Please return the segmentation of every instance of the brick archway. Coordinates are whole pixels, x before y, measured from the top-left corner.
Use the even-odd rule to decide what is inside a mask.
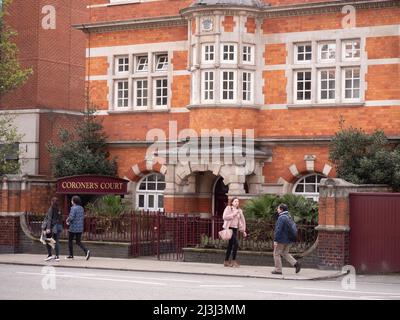
[[[167,171],[167,167],[164,165],[156,161],[152,161],[144,160],[132,166],[125,174],[124,178],[129,180],[133,182],[138,182],[142,177],[151,172],[158,172],[164,175],[165,175]]]

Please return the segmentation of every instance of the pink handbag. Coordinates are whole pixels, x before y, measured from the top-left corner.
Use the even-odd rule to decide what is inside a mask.
[[[222,240],[230,240],[232,236],[233,232],[231,229],[224,229],[218,232],[219,236]]]
[[[230,240],[232,237],[233,233],[232,229],[229,228],[231,223],[231,221],[229,221],[229,222],[226,227],[226,228],[218,232],[220,239],[225,240]]]

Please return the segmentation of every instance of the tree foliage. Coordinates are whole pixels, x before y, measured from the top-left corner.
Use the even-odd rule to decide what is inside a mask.
[[[3,0],[3,8],[0,8],[0,97],[18,87],[24,83],[32,73],[32,69],[29,68],[25,69],[22,68],[18,60],[18,50],[17,45],[13,42],[13,38],[17,35],[16,31],[7,25],[4,18],[7,14],[7,8],[11,1],[12,0]]]
[[[389,142],[383,131],[377,130],[371,134],[367,134],[361,129],[351,127],[347,128],[342,128],[337,132],[330,145],[330,161],[335,164],[338,177],[356,184],[385,184],[389,185],[395,190],[400,190],[400,145],[395,146]]]
[[[59,147],[51,140],[47,145],[48,151],[50,152],[52,165],[52,172],[55,177],[61,177],[86,174],[94,174],[115,176],[117,172],[117,168],[116,159],[109,159],[109,154],[106,142],[107,137],[103,131],[102,123],[98,120],[94,114],[95,110],[91,109],[84,113],[84,119],[77,124],[72,133],[65,129],[60,129],[59,136],[61,143]]]
[[[13,124],[14,117],[9,114],[1,114],[0,117],[0,176],[6,174],[16,174],[20,172],[20,168],[21,164],[18,160],[22,152],[19,149],[19,144],[23,136],[17,132],[17,128]]]

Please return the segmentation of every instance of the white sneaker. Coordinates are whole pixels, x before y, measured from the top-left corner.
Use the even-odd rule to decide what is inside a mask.
[[[43,260],[46,261],[50,261],[54,259],[54,257],[52,256],[48,256],[48,257]]]
[[[54,261],[59,262],[60,260],[58,256],[55,256]]]

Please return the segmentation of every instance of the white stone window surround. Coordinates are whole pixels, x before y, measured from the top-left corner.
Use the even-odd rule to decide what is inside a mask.
[[[149,83],[147,78],[143,78],[139,79],[135,79],[134,82],[134,86],[133,91],[134,95],[133,100],[134,98],[134,109],[137,110],[145,110],[148,108],[148,104],[149,98],[148,100],[149,92]]]
[[[311,63],[296,63],[296,59],[295,54],[296,50],[295,45],[299,42],[293,42],[287,43],[288,56],[287,61],[286,74],[288,81],[287,85],[288,107],[323,106],[339,106],[357,104],[363,104],[365,100],[365,91],[366,89],[365,76],[367,69],[366,63],[367,59],[365,48],[366,44],[366,37],[355,38],[343,36],[342,38],[327,41],[323,38],[316,38],[309,41],[312,46],[312,58]],[[318,74],[320,69],[335,69],[336,77],[335,100],[329,101],[319,101],[319,87]],[[312,90],[311,100],[305,103],[296,101],[295,80],[295,71],[306,69],[311,69],[312,75],[312,82],[311,86]],[[356,67],[360,68],[360,99],[343,99],[344,91],[343,73],[345,68]],[[318,62],[318,44],[332,41],[336,41],[336,61],[324,62]],[[343,53],[342,46],[344,42],[351,40],[360,40],[360,59],[353,60],[349,61],[342,58]],[[308,41],[301,41],[302,44]]]
[[[136,194],[136,205],[139,209],[150,210],[159,210],[163,209],[163,199],[165,187],[165,178],[162,174],[156,173],[151,173],[141,179],[137,185]]]
[[[296,182],[292,189],[292,193],[294,194],[301,195],[308,199],[313,199],[314,201],[318,201],[319,197],[319,188],[320,180],[324,178],[326,178],[326,176],[319,174],[318,174],[312,173],[314,174],[309,174],[302,177]]]
[[[242,102],[245,104],[253,104],[254,102],[254,72],[249,71],[245,70],[247,71],[242,71],[242,84],[240,93],[242,94]]]
[[[153,78],[153,105],[154,109],[167,109],[168,105],[168,78],[166,77],[157,77]]]
[[[319,69],[318,72],[318,102],[324,103],[335,102],[336,86],[337,85],[336,70],[334,69]]]
[[[360,101],[360,90],[361,84],[360,73],[360,67],[350,67],[346,68],[343,68],[342,71],[342,99],[343,101],[352,102],[356,102]],[[351,97],[346,97],[346,91],[350,91],[351,95]],[[350,82],[350,86],[347,86],[346,82]],[[349,76],[346,74],[350,73],[350,75]]]
[[[307,63],[311,63],[313,55],[312,52],[312,46],[311,42],[301,42],[303,43],[298,43],[294,44],[294,50],[295,48],[294,57],[294,62],[298,64]],[[300,55],[304,59],[298,59]],[[311,51],[308,50],[311,49]]]
[[[130,68],[129,63],[129,56],[127,55],[121,55],[119,56],[115,56],[114,61],[114,74],[117,75],[128,75],[129,73]]]
[[[215,99],[216,70],[212,69],[207,69],[209,70],[203,70],[202,73],[201,81],[201,85],[202,103],[214,103]]]
[[[237,76],[237,71],[232,69],[228,69],[224,70],[220,70],[220,94],[221,102],[234,103],[238,102],[237,101],[237,87],[238,83]]]
[[[149,71],[149,58],[147,53],[141,55],[139,54],[134,56],[134,73],[145,73]]]
[[[254,65],[255,63],[255,45],[253,44],[244,43],[241,48],[241,63],[245,65]]]
[[[238,60],[238,45],[237,43],[229,42],[222,42],[220,46],[221,46],[220,50],[221,54],[220,59],[221,64],[237,64]]]
[[[360,39],[345,39],[347,40],[342,40],[342,60],[345,61],[359,61],[361,56],[361,48]],[[347,57],[348,53],[350,53],[351,57]]]
[[[119,110],[125,110],[129,108],[130,107],[129,102],[129,83],[128,79],[119,79],[114,81],[114,97],[115,99],[114,104],[118,111]]]
[[[115,61],[116,57],[125,56],[129,56],[129,70],[134,70],[133,73],[116,74],[112,73],[109,84],[114,89],[110,91],[110,100],[109,111],[128,111],[135,112],[167,110],[170,109],[171,97],[171,90],[170,85],[172,81],[173,74],[171,64],[172,51],[154,51],[146,52],[140,51],[138,52],[132,52],[127,55],[116,55],[109,57],[109,61]],[[167,105],[159,106],[156,105],[155,97],[154,78],[167,78],[168,84],[168,88]],[[123,108],[117,106],[116,99],[115,82],[119,80],[124,80],[127,78],[128,82],[129,94],[128,106]],[[147,108],[142,108],[141,106],[137,106],[135,96],[136,96],[135,87],[135,80],[147,78],[148,82],[148,91]],[[136,72],[136,65],[134,69],[135,61],[137,57],[140,57],[148,55],[148,71],[146,72]],[[167,62],[168,66],[167,70],[160,71],[156,71],[155,68],[156,57],[160,55],[167,55]],[[153,72],[149,72],[151,70],[155,70]],[[115,66],[111,69],[114,70]]]
[[[318,43],[318,61],[323,63],[328,62],[332,62],[336,61],[337,51],[337,46],[336,41],[322,41]]]
[[[207,64],[214,63],[216,59],[215,60],[216,51],[216,47],[215,43],[203,43],[202,46],[202,62],[203,64]]]

